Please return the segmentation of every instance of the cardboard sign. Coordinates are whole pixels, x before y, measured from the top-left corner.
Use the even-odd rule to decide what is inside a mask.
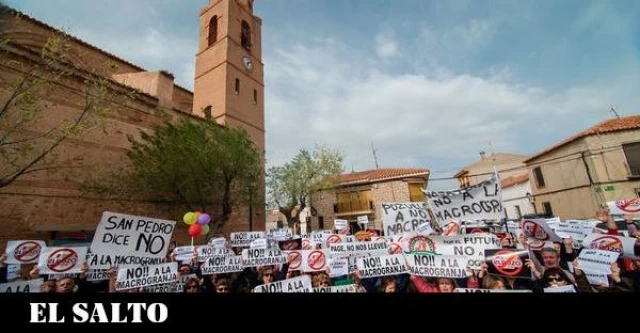
[[[280,250],[256,249],[244,249],[242,252],[242,258],[244,267],[253,267],[273,265],[277,265],[286,263],[288,258],[286,254]]]
[[[203,266],[201,270],[203,275],[222,274],[230,273],[235,272],[240,272],[244,270],[243,260],[241,256],[231,255],[227,255],[223,256],[216,256],[208,257]]]
[[[230,234],[230,243],[232,247],[249,247],[252,241],[262,238],[266,238],[266,232],[234,232]]]
[[[87,247],[48,247],[41,252],[38,263],[40,274],[53,274],[51,275],[74,273],[79,273],[82,265],[86,262]]]
[[[594,249],[583,249],[580,253],[577,259],[578,261],[579,269],[585,272],[607,275],[607,274],[611,274],[611,267],[612,263],[616,261],[621,253],[616,252]]]
[[[375,242],[366,242],[346,243],[342,243],[330,244],[329,249],[332,257],[336,258],[352,256],[354,257],[365,256],[377,256],[384,255],[388,254],[388,251],[386,241],[379,241]]]
[[[533,238],[537,240],[544,241],[558,242],[562,242],[562,239],[557,235],[552,230],[548,225],[545,219],[524,219],[522,222],[522,228],[525,235],[529,238]]]
[[[44,279],[36,279],[32,280],[22,281],[17,281],[13,282],[0,284],[0,293],[40,293],[40,286],[44,283]]]
[[[450,237],[417,235],[410,237],[402,238],[403,246],[408,252],[412,252],[458,256],[465,256],[467,259],[467,268],[479,269],[485,258],[485,250],[492,249],[499,249],[501,248],[499,239],[494,235],[488,234],[479,234],[475,235],[462,235]]]
[[[164,259],[167,254],[176,222],[172,221],[140,216],[136,216],[106,211],[103,214],[95,234],[90,248],[93,255],[89,262],[90,267],[94,269],[107,269],[111,266],[117,266],[130,264],[139,265],[142,258]]]
[[[564,286],[550,287],[544,288],[544,293],[577,293],[576,289],[575,289],[574,285],[568,285]]]
[[[485,255],[488,266],[488,273],[513,278],[531,278],[531,270],[526,266],[525,261],[529,258],[529,254],[528,250],[502,249],[495,250],[485,250]]]
[[[402,274],[406,272],[405,261],[404,255],[383,255],[385,256],[369,257],[363,257],[357,258],[357,267],[360,272],[362,278],[367,278]]]
[[[410,253],[405,255],[410,268],[409,273],[413,275],[431,277],[456,278],[466,278],[466,274],[467,258],[463,256],[435,255],[431,254],[422,254]]]
[[[278,281],[268,284],[259,285],[253,289],[253,293],[309,293],[313,292],[313,290],[310,276],[306,275],[303,275],[295,278]]]
[[[615,252],[620,254],[625,257],[632,259],[640,258],[638,254],[635,253],[635,246],[637,239],[634,238],[602,234],[592,234],[587,235],[583,241],[583,248],[597,249]]]
[[[5,251],[7,264],[20,264],[37,263],[41,252],[46,246],[45,241],[35,240],[13,240],[7,242],[6,250]]]
[[[120,267],[117,274],[116,289],[121,290],[171,283],[178,281],[178,264],[175,262],[157,265],[141,266]]]
[[[428,213],[426,203],[410,202],[406,202],[404,203],[382,203],[382,208],[383,232],[385,236],[391,236],[400,235],[404,233],[409,233],[416,232],[420,226],[427,223],[428,227],[424,226],[425,233],[432,233],[430,217]]]
[[[302,252],[302,263],[301,270],[304,272],[317,272],[326,270],[328,263],[328,257],[326,251],[322,250],[306,250]]]
[[[494,176],[489,180],[485,181],[473,186],[450,191],[443,191],[435,192],[423,191],[428,198],[429,204],[437,219],[443,223],[452,219],[465,220],[501,220],[504,216],[501,197],[501,190],[498,182]]]

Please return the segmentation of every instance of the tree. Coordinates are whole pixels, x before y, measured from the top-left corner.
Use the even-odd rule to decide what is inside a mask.
[[[67,34],[56,32],[46,38],[38,53],[32,48],[25,47],[13,40],[10,27],[19,23],[21,19],[19,14],[11,12],[0,4],[0,24],[3,28],[0,34],[0,112],[0,188],[8,186],[19,178],[32,173],[46,170],[76,167],[71,160],[63,160],[54,154],[65,140],[99,124],[99,120],[110,111],[111,101],[121,98],[131,98],[133,90],[114,90],[112,81],[96,72],[88,72],[81,70],[70,61],[71,49]],[[78,85],[82,88],[72,91],[83,100],[70,117],[53,114],[51,98],[63,91],[69,91],[68,86]],[[47,123],[41,122],[46,118]]]
[[[129,137],[132,146],[126,153],[129,164],[123,172],[113,173],[102,179],[86,182],[82,189],[86,192],[105,196],[143,198],[147,200],[165,200],[183,205],[190,211],[199,211],[208,213],[211,217],[209,236],[213,235],[229,220],[232,213],[237,206],[248,203],[259,182],[262,173],[260,156],[254,144],[244,129],[223,127],[211,120],[183,119],[176,123],[169,121],[154,127],[152,134],[141,131],[139,140]]]
[[[343,172],[343,164],[344,157],[341,152],[317,145],[312,153],[302,148],[293,159],[282,166],[275,166],[268,169],[267,176],[267,185],[270,204],[276,207],[286,217],[289,227],[293,227],[300,222],[299,217],[301,211],[307,207],[314,210],[310,199],[311,194],[321,189],[333,187],[337,179]]]

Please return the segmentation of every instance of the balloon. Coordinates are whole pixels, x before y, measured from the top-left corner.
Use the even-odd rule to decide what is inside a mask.
[[[205,225],[209,224],[210,220],[211,220],[209,215],[205,213],[199,216],[197,220],[197,223],[201,225]]]
[[[189,227],[188,232],[191,237],[197,237],[201,235],[202,230],[202,226],[201,226],[197,224],[194,224]]]
[[[196,220],[197,222],[197,219],[203,214],[199,211],[197,211],[193,214],[195,214]]]
[[[209,233],[210,229],[208,225],[204,225],[203,227],[202,225],[202,229],[201,236],[203,236]]]
[[[183,220],[187,225],[193,225],[196,221],[196,216],[193,212],[189,212],[184,215]]]

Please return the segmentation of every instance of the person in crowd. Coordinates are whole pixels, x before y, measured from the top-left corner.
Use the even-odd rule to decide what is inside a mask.
[[[184,285],[184,293],[200,293],[201,291],[201,284],[199,279],[195,277],[188,278]]]

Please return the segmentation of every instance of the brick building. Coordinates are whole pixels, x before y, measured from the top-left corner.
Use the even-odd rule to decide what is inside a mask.
[[[64,141],[55,152],[63,159],[73,161],[74,168],[57,169],[31,173],[0,189],[0,248],[7,240],[31,238],[57,242],[69,238],[83,243],[90,240],[104,210],[180,221],[185,209],[166,202],[153,202],[114,200],[102,200],[84,195],[79,190],[79,185],[86,176],[100,172],[110,172],[122,167],[125,160],[124,152],[129,146],[127,135],[138,138],[140,129],[148,130],[165,120],[191,119],[200,122],[208,113],[222,125],[243,127],[247,130],[260,151],[264,151],[264,85],[261,55],[261,19],[253,14],[253,0],[212,0],[194,18],[200,17],[199,46],[196,58],[195,93],[175,84],[172,75],[163,70],[149,71],[72,36],[66,36],[70,43],[67,57],[72,74],[51,83],[48,93],[39,97],[46,108],[46,116],[38,120],[31,130],[37,135],[59,125],[61,119],[71,116],[82,108],[85,78],[93,73],[108,79],[108,89],[115,91],[138,90],[133,100],[120,99],[112,101],[109,114],[100,120],[101,126],[87,130]],[[0,65],[0,100],[6,100],[8,84],[25,75],[25,68],[40,61],[39,54],[49,37],[60,31],[36,19],[9,9],[2,11],[3,32],[10,42],[1,46],[4,58]],[[249,230],[251,221],[254,230],[264,230],[265,212],[261,209],[254,209],[250,218],[248,209],[243,208],[235,211],[222,232]],[[187,239],[186,226],[179,222],[175,234],[179,238]],[[256,195],[256,207],[264,207],[264,193],[260,190]]]
[[[312,195],[312,206],[317,211],[309,219],[311,230],[331,229],[335,219],[347,219],[353,227],[357,227],[357,217],[367,215],[370,223],[374,222],[377,230],[382,228],[381,204],[389,202],[425,202],[425,197],[421,189],[428,187],[429,169],[377,169],[359,172],[348,173],[341,175],[334,189],[321,191]]]

